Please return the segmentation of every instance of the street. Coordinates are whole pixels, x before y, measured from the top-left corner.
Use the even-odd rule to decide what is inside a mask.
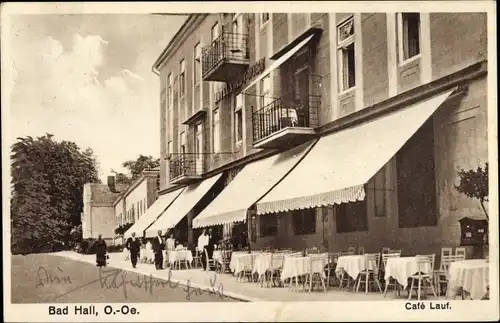
[[[170,282],[110,267],[104,268],[101,272],[97,267],[90,264],[47,254],[33,254],[25,256],[12,255],[12,278],[11,283],[12,303],[61,303],[132,302],[201,302],[236,301],[216,294],[211,294],[207,291],[187,287]]]

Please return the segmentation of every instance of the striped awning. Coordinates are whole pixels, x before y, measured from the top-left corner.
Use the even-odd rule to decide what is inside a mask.
[[[265,196],[257,204],[257,214],[272,213],[359,201],[365,198],[364,186],[401,148],[450,95],[454,91],[449,91],[419,103],[361,124],[320,138],[318,142],[292,172],[288,175]]]
[[[245,166],[211,204],[209,204],[193,221],[193,227],[204,227],[242,221],[246,219],[247,210],[263,196],[287,174],[303,157],[311,148],[314,143],[310,142],[296,147],[290,150],[256,161]]]
[[[161,214],[157,221],[146,230],[146,237],[156,236],[158,230],[162,230],[164,232],[171,228],[175,227],[193,208],[208,192],[223,174],[221,173],[197,183],[187,186],[179,196],[165,212]]]
[[[134,224],[125,232],[124,237],[130,237],[132,232],[135,232],[139,236],[143,236],[144,232],[175,200],[182,192],[185,188],[182,188],[165,194],[158,197],[158,198]]]

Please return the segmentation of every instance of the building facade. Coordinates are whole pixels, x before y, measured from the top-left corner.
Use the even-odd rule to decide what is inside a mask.
[[[102,237],[107,240],[114,240],[115,217],[113,204],[119,194],[111,192],[106,184],[86,183],[83,190],[83,201],[84,205],[81,219],[82,223],[82,233],[84,239],[91,238],[97,238],[100,233]],[[119,186],[117,187],[124,188],[123,186]]]
[[[115,227],[117,227],[137,221],[156,200],[158,195],[158,184],[159,170],[154,169],[154,170],[144,170],[141,175],[123,190],[113,202],[114,212],[114,221]]]
[[[487,140],[487,33],[486,13],[234,13],[228,14],[191,14],[155,63],[154,69],[160,78],[160,128],[161,144],[160,195],[222,172],[238,173],[241,168],[263,158],[288,150],[303,143],[327,136],[425,101],[434,96],[454,92],[418,129],[370,179],[363,188],[364,198],[356,201],[299,207],[289,210],[257,215],[251,210],[245,222],[252,248],[271,247],[302,248],[321,245],[333,251],[357,245],[378,250],[380,246],[399,247],[410,253],[438,251],[442,245],[455,246],[460,244],[459,219],[466,216],[480,217],[482,211],[475,201],[459,194],[454,187],[459,169],[474,169],[488,161]],[[362,139],[377,146],[377,133]],[[326,169],[309,169],[310,174],[334,171]],[[228,232],[233,224],[224,223]],[[240,194],[246,194],[243,186]]]

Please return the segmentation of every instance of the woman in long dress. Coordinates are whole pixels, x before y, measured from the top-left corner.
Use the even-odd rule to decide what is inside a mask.
[[[107,247],[105,242],[102,238],[102,234],[99,234],[98,238],[95,243],[96,257],[96,263],[98,267],[101,267],[106,266],[106,251]]]

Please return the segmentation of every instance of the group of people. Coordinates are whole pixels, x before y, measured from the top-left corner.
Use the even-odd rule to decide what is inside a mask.
[[[165,240],[162,234],[162,230],[159,230],[157,236],[147,243],[146,247],[147,249],[152,248],[154,255],[154,261],[156,270],[162,270],[164,261],[163,256],[163,250],[171,251],[183,247],[175,238],[174,240],[174,235],[172,234]],[[136,268],[137,261],[140,257],[141,241],[135,237],[135,233],[132,233],[130,238],[127,239],[125,246],[130,254],[130,258],[133,268]]]
[[[164,261],[163,256],[163,250],[171,251],[183,246],[174,239],[174,235],[172,234],[165,240],[160,229],[157,236],[151,240],[151,245],[154,255],[154,261],[156,270],[162,270]],[[212,259],[217,241],[210,228],[207,232],[205,228],[202,233],[198,238],[197,249],[201,254],[201,257],[204,270],[211,270],[208,267],[208,259]],[[140,252],[142,244],[141,239],[137,238],[135,232],[126,240],[125,248],[129,251],[131,264],[133,268],[136,268],[138,259],[140,258]],[[96,257],[96,262],[98,267],[106,266],[106,261],[107,257],[106,252],[107,246],[101,235],[99,235],[95,243]]]

